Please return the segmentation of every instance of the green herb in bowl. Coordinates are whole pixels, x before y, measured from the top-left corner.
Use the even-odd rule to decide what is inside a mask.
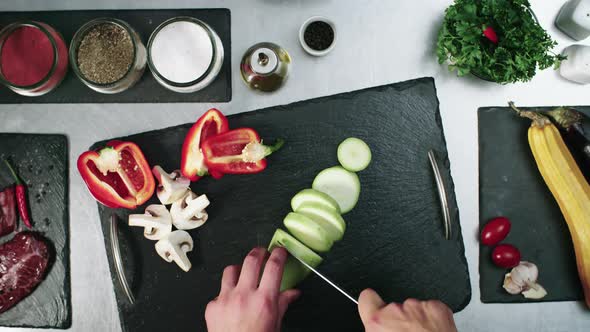
[[[439,33],[437,45],[437,55],[440,63],[449,63],[449,69],[457,72],[458,76],[463,76],[470,73],[483,79],[503,84],[530,81],[537,72],[537,68],[544,69],[551,67],[558,68],[561,62],[566,57],[550,52],[557,44],[539,24],[530,8],[529,0],[456,0],[446,11],[442,27]]]

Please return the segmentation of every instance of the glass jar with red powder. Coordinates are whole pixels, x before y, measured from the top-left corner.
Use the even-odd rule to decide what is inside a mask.
[[[68,66],[68,50],[63,38],[55,29],[44,23],[32,21],[23,21],[11,24],[0,30],[0,82],[16,93],[26,96],[39,96],[50,92],[60,84],[66,74]]]

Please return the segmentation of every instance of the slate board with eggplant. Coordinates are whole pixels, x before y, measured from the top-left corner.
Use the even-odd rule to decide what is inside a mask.
[[[212,204],[207,209],[210,218],[203,227],[190,231],[196,247],[189,255],[193,268],[187,273],[161,259],[154,249],[154,242],[144,238],[143,229],[126,225],[131,213],[142,213],[148,204],[157,203],[156,196],[134,211],[98,206],[123,331],[205,330],[204,311],[208,302],[217,296],[224,266],[240,263],[253,246],[267,247],[277,228],[283,228],[282,221],[291,210],[290,201],[297,192],[311,186],[315,176],[323,169],[338,165],[336,149],[346,137],[362,138],[372,149],[372,161],[368,168],[358,174],[361,184],[360,198],[355,208],[343,216],[348,226],[343,239],[334,245],[319,269],[356,297],[366,287],[373,287],[389,301],[401,301],[409,297],[442,300],[456,312],[461,310],[470,302],[471,290],[446,147],[433,78],[424,78],[411,81],[372,88],[229,116],[230,128],[253,127],[269,142],[282,138],[286,142],[283,148],[269,157],[267,170],[253,175],[226,175],[218,181],[208,177],[192,183],[191,188],[196,194],[206,194]],[[317,277],[310,276],[299,285],[304,295],[288,310],[283,326],[284,331],[359,331],[362,327],[356,307]],[[191,124],[176,126],[117,139],[138,144],[151,166],[159,165],[169,171],[179,168],[182,144]],[[446,241],[438,193],[427,154],[430,149],[436,151],[448,194],[452,228],[451,239]],[[119,239],[125,272],[135,298],[135,304],[129,303],[116,274],[109,237],[112,214],[119,218]],[[91,149],[100,149],[106,142],[97,142]]]
[[[571,234],[563,214],[555,198],[542,177],[527,138],[527,133],[532,121],[519,117],[510,107],[487,107],[478,109],[479,133],[480,230],[494,217],[504,216],[510,219],[512,226],[509,234],[503,242],[511,244],[519,248],[523,260],[532,262],[538,266],[539,273],[538,282],[547,290],[547,295],[541,299],[528,299],[520,295],[509,295],[503,287],[504,275],[508,270],[495,266],[491,259],[492,247],[480,245],[480,260],[479,264],[481,299],[483,303],[524,303],[534,301],[568,301],[584,299],[584,294],[580,282]],[[572,136],[562,135],[579,166],[589,180],[588,155],[584,156]],[[530,111],[545,112],[554,110],[555,107],[522,108]],[[590,107],[572,107],[584,115],[590,115]],[[585,118],[582,122],[582,128],[587,135],[590,131],[589,121]]]

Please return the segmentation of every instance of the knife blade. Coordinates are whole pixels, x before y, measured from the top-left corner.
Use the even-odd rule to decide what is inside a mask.
[[[299,261],[300,263],[313,272],[333,287],[353,302],[358,305],[358,301],[338,286],[333,282],[319,272],[302,260],[295,255],[287,248],[283,246],[288,253],[293,257]]]

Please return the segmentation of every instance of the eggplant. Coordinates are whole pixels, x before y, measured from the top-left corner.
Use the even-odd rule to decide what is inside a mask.
[[[571,108],[560,107],[550,111],[542,112],[549,116],[559,129],[569,149],[580,168],[586,179],[586,180],[590,182],[590,140],[586,135],[582,123],[585,118],[583,114]]]

